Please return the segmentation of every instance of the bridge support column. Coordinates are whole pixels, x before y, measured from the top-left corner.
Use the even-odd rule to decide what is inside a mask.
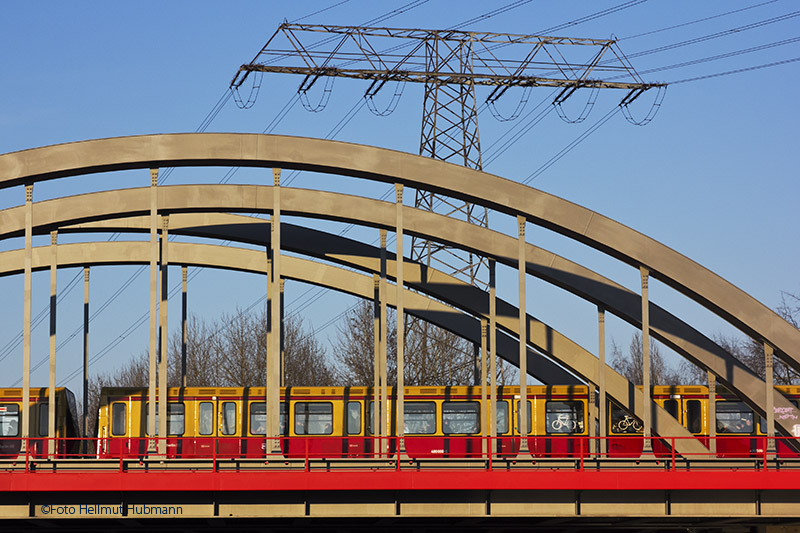
[[[520,454],[527,454],[529,450],[528,443],[528,435],[530,431],[528,420],[530,414],[527,403],[527,342],[526,285],[526,242],[525,238],[526,220],[524,216],[518,216],[518,265],[519,287],[519,357],[520,405],[519,409],[520,417]]]
[[[273,210],[271,222],[272,239],[271,237],[272,266],[270,314],[270,339],[267,351],[267,378],[266,405],[268,424],[268,433],[269,445],[266,450],[270,453],[280,453],[280,444],[277,438],[280,434],[280,369],[281,332],[280,287],[281,270],[280,265],[281,249],[280,212],[281,208],[280,187],[281,168],[273,168],[274,183],[273,190]]]
[[[285,312],[285,279],[279,279],[280,299],[280,332],[279,330],[280,338],[280,386],[285,387],[285,374],[286,370],[285,351],[285,330],[284,326]]]
[[[715,455],[717,450],[717,440],[716,405],[716,375],[709,371],[707,372],[708,390],[708,409],[709,431],[709,438],[710,442],[709,449],[712,455]]]
[[[380,445],[380,451],[383,455],[388,452],[388,443],[387,439],[390,430],[389,419],[388,381],[388,321],[386,297],[387,293],[387,233],[386,229],[380,229],[380,283],[379,290],[380,312],[380,358],[379,362],[380,380],[380,403],[375,405],[380,414],[379,419],[378,434],[381,438]]]
[[[490,394],[488,418],[490,442],[493,454],[498,451],[496,442],[497,432],[497,416],[496,412],[497,404],[497,362],[496,358],[497,334],[496,300],[496,261],[490,258],[489,263],[489,344],[490,355],[489,364],[489,388]]]
[[[150,267],[150,302],[149,325],[149,376],[148,399],[147,430],[148,436],[148,453],[156,453],[156,363],[157,341],[157,287],[158,283],[157,266],[158,258],[157,221],[157,201],[158,169],[151,169],[150,206],[150,246],[151,250]]]
[[[84,294],[83,317],[83,394],[82,431],[85,437],[89,436],[88,416],[89,402],[88,391],[89,373],[88,369],[89,365],[89,289],[90,267],[84,267]],[[89,453],[89,441],[84,440],[81,449],[84,454]]]
[[[182,276],[182,333],[181,356],[181,375],[180,384],[183,388],[187,386],[187,378],[188,324],[188,296],[187,292],[188,276],[187,266],[181,266]]]
[[[381,332],[380,311],[380,275],[374,272],[373,277],[373,393],[372,402],[373,408],[369,422],[372,426],[372,430],[371,434],[373,438],[372,446],[373,454],[377,455],[380,442],[373,437],[379,435],[380,419],[380,355]]]
[[[598,452],[602,455],[607,454],[607,430],[608,426],[607,419],[608,410],[607,405],[607,392],[605,378],[606,359],[605,346],[605,309],[598,305],[598,370],[597,375],[599,394],[599,434],[600,438]]]
[[[764,349],[765,365],[766,409],[767,437],[767,450],[771,452],[775,452],[774,400],[774,350],[766,341],[763,345]]]
[[[487,320],[482,317],[481,322],[480,371],[479,381],[481,393],[481,413],[483,413],[483,418],[481,426],[482,430],[481,434],[482,438],[481,453],[485,457],[488,449],[487,436],[487,428],[491,423],[491,419],[488,415],[487,404],[487,377],[486,373],[487,363]]]
[[[48,454],[52,457],[56,450],[55,432],[56,422],[55,380],[56,368],[56,313],[57,291],[57,231],[51,231],[51,254],[50,277],[50,325],[49,364],[48,397]]]
[[[404,436],[405,432],[404,409],[404,313],[403,290],[404,285],[403,268],[404,261],[403,238],[403,184],[395,184],[396,198],[396,307],[397,331],[396,335],[397,341],[397,434],[399,438],[398,447],[398,461],[405,453],[405,447]]]
[[[32,208],[33,184],[25,186],[26,197],[25,204],[25,229],[24,290],[23,368],[22,382],[23,381],[21,420],[21,442],[20,453],[23,454],[27,452],[28,439],[30,435],[30,374],[31,340],[31,312],[32,248]]]
[[[160,438],[157,445],[159,455],[166,456],[167,451],[168,393],[168,264],[168,234],[169,216],[162,216],[161,251],[161,299],[159,309],[159,337],[160,341],[158,377],[158,434]]]
[[[643,435],[644,439],[643,446],[643,453],[652,453],[652,445],[651,438],[652,434],[651,415],[651,374],[649,336],[650,332],[649,323],[649,301],[648,292],[649,270],[640,266],[642,295],[641,297],[642,313],[642,334],[643,376]]]

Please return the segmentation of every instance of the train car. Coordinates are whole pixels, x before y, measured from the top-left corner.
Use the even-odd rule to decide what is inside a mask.
[[[707,406],[708,395],[706,386],[654,386],[652,392],[652,400],[669,413],[693,434],[708,444],[708,419]],[[639,457],[643,449],[643,424],[640,419],[612,400],[609,400],[607,421],[608,449],[609,455],[617,457]],[[671,455],[671,446],[667,439],[657,439],[652,441],[653,454],[664,457]]]
[[[167,450],[169,457],[266,457],[266,410],[263,387],[191,387],[169,389]],[[293,387],[281,389],[279,450],[288,457],[373,457],[378,450],[372,426],[373,390],[368,387]],[[532,386],[528,388],[528,436],[520,435],[520,387],[504,386],[497,388],[494,453],[508,457],[517,456],[524,436],[533,457],[573,457],[590,453],[588,388],[584,386]],[[453,386],[449,387],[406,387],[404,395],[404,443],[407,454],[413,458],[450,457],[479,457],[483,452],[482,434],[488,432],[487,408],[481,404],[481,387]],[[103,389],[98,417],[98,457],[141,457],[147,453],[147,389],[136,388]],[[717,454],[722,457],[750,457],[762,454],[766,431],[764,420],[757,421],[753,411],[737,398],[720,387],[715,404]],[[707,447],[710,443],[708,388],[696,386],[654,386],[652,398]],[[608,454],[613,457],[640,457],[643,448],[642,421],[610,399],[607,418]],[[390,435],[397,435],[395,391],[390,388],[388,403]],[[672,453],[670,439],[655,437],[652,450],[656,456],[667,457]],[[800,387],[780,388],[795,403],[800,397]],[[780,456],[796,456],[790,447],[778,441]],[[388,452],[395,452],[396,439],[390,439]]]
[[[263,387],[188,387],[168,389],[167,453],[168,457],[265,457],[266,410]],[[290,457],[370,457],[376,451],[372,425],[373,389],[366,387],[292,387],[281,389],[280,451]],[[482,452],[482,425],[487,411],[481,407],[481,387],[406,387],[404,397],[405,447],[409,457],[478,457]],[[586,386],[542,386],[528,388],[529,446],[531,453],[541,456],[564,456],[580,453],[581,437],[588,435]],[[102,390],[98,415],[98,457],[140,457],[145,455],[149,437],[146,432],[148,412],[147,390],[140,388],[107,388]],[[516,454],[520,446],[519,422],[519,387],[499,387],[496,416],[497,452],[505,455]],[[389,415],[396,413],[396,393],[389,388]],[[390,415],[391,434],[396,435],[396,419]]]
[[[766,421],[763,417],[757,416],[749,406],[723,387],[717,387],[714,404],[715,432],[714,443],[718,457],[740,458],[763,456],[767,432]],[[706,446],[711,447],[711,415],[707,386],[653,386],[653,400],[679,421],[683,426]],[[608,417],[609,455],[624,457],[638,457],[642,451],[642,421],[626,410],[610,400]],[[797,408],[800,399],[800,386],[776,386]],[[778,457],[797,457],[797,452],[785,440],[777,439],[776,449]],[[653,440],[654,454],[663,456],[670,453],[670,446],[666,439]],[[776,409],[775,419],[792,415]]]
[[[69,457],[79,453],[80,443],[80,434],[75,400],[73,393],[64,387],[55,388],[56,432],[55,457]],[[22,388],[2,388],[0,392],[0,457],[16,457],[21,449]],[[30,414],[29,423],[29,453],[34,457],[48,457],[48,414],[50,407],[49,388],[31,388],[29,403]]]

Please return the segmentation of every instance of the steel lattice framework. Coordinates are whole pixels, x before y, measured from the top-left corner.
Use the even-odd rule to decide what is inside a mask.
[[[420,154],[482,171],[475,86],[493,87],[486,102],[490,106],[511,87],[549,87],[562,89],[552,104],[559,106],[579,88],[628,90],[621,104],[625,106],[649,89],[663,85],[643,82],[613,40],[446,30],[403,29],[283,23],[250,63],[241,66],[231,83],[240,105],[247,108],[254,102],[260,82],[256,80],[247,102],[239,100],[238,90],[251,73],[291,73],[305,76],[297,91],[309,109],[307,92],[322,77],[342,77],[372,81],[364,95],[371,109],[378,114],[389,113],[397,103],[405,82],[424,83],[424,94]],[[447,270],[485,287],[486,277],[480,272],[486,267],[486,259],[414,237],[410,257],[428,265],[435,261]],[[487,209],[424,190],[416,190],[415,207],[456,217],[483,227],[488,227]],[[389,82],[400,82],[386,111],[376,111],[373,97]],[[326,85],[318,110],[330,94],[330,86]],[[321,34],[327,36],[312,43],[311,38]]]

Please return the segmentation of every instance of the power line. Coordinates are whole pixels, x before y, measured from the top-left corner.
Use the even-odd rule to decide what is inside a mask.
[[[795,62],[800,61],[800,57],[797,57],[789,59],[775,62],[728,71],[685,79],[673,81],[669,84],[678,84],[692,82],[712,78],[747,72],[771,67]]]
[[[625,37],[618,39],[618,41],[628,40],[640,37],[654,34],[695,24],[698,23],[707,21],[752,9],[760,7],[777,2],[779,0],[771,0],[757,4],[719,14],[691,21],[684,23],[663,28]]]

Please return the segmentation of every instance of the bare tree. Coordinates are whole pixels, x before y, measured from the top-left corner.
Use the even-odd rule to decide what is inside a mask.
[[[641,333],[636,332],[631,341],[628,356],[624,355],[621,348],[612,339],[612,367],[634,384],[639,385],[643,384],[643,350]],[[670,367],[664,358],[658,344],[650,338],[650,363],[651,383],[655,385],[675,385],[680,384],[684,381],[684,377],[680,371]]]
[[[406,385],[466,385],[474,383],[476,362],[473,344],[465,339],[431,324],[425,324],[418,329],[406,330],[404,357],[405,361],[404,374]],[[338,329],[338,338],[332,350],[339,367],[339,377],[342,384],[369,386],[373,381],[374,343],[374,304],[370,301],[362,300],[346,314]],[[387,311],[387,380],[390,385],[396,384],[396,323],[394,310]],[[498,384],[509,383],[513,374],[510,367],[498,360]]]
[[[263,386],[266,381],[266,354],[267,312],[251,314],[238,310],[230,315],[224,315],[219,319],[209,323],[191,316],[187,325],[187,386]],[[327,386],[336,384],[335,374],[327,359],[325,349],[319,343],[313,334],[305,331],[301,320],[289,317],[284,323],[285,367],[287,385]],[[145,350],[127,361],[112,373],[95,375],[89,381],[89,409],[90,429],[95,427],[101,389],[105,387],[147,387],[149,383],[149,352]],[[171,387],[180,386],[181,379],[182,332],[176,331],[169,340],[168,383]]]

